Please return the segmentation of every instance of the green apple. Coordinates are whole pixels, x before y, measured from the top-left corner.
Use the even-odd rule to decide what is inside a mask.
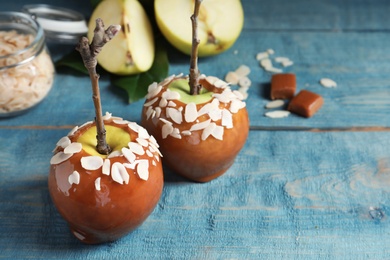
[[[190,92],[190,88],[189,84],[188,79],[179,79],[173,81],[168,85],[168,89],[175,92],[179,93],[180,95],[179,101],[180,101],[186,104],[193,102],[193,103],[198,104],[206,103],[212,99],[213,92],[210,91],[203,87],[198,95],[191,95]]]
[[[95,23],[96,18],[102,18],[106,24],[118,24],[122,26],[122,30],[109,42],[105,46],[99,54],[98,58],[98,62],[103,68],[112,73],[122,75],[126,75],[135,74],[149,70],[152,65],[154,58],[155,49],[152,28],[147,16],[141,4],[136,0],[106,0],[101,2],[92,13],[89,24],[88,38],[92,40]]]
[[[231,47],[240,35],[244,21],[244,15],[242,6],[240,0],[205,0],[200,7],[198,21],[198,37],[200,40],[198,56],[211,56],[222,52]],[[194,0],[155,0],[155,13],[158,26],[165,37],[171,44],[181,51],[187,54],[191,54],[192,44],[192,26],[190,18],[194,11]]]

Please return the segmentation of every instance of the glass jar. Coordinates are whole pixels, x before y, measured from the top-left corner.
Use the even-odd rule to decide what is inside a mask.
[[[27,14],[16,12],[0,12],[0,117],[5,117],[18,115],[33,107],[42,101],[48,94],[53,84],[55,72],[54,65],[45,44],[45,38],[43,29],[38,23]]]

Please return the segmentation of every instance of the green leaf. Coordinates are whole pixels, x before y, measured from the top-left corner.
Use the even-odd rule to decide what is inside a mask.
[[[169,63],[167,53],[165,49],[162,45],[158,45],[160,46],[156,46],[156,51],[154,61],[151,68],[147,71],[136,75],[125,76],[111,75],[111,81],[114,86],[124,89],[128,95],[128,102],[131,103],[136,101],[145,97],[149,85],[154,82],[160,82],[168,76],[169,67]]]
[[[95,9],[97,6],[102,0],[90,0],[91,5],[92,9]]]
[[[59,67],[64,66],[69,67],[83,73],[88,75],[89,74],[83,63],[82,59],[79,52],[75,50],[64,56],[54,64],[56,65],[54,66]]]

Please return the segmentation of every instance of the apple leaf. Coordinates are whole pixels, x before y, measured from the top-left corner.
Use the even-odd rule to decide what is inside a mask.
[[[75,50],[73,50],[73,51],[67,54],[57,61],[55,64],[56,67],[60,67],[62,66],[69,67],[73,69],[88,75],[88,71],[85,67],[82,60],[79,52]]]
[[[165,49],[161,44],[156,46],[155,55],[154,61],[151,68],[146,72],[134,75],[126,76],[111,75],[111,81],[113,85],[123,89],[127,92],[128,96],[128,102],[131,103],[136,101],[145,97],[149,85],[154,82],[160,82],[168,76],[169,67],[169,63],[167,53]]]

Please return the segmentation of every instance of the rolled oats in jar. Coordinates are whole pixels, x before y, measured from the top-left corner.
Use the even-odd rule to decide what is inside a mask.
[[[42,27],[33,19],[28,15],[16,12],[0,12],[0,117],[14,116],[26,111],[30,108],[36,105],[46,97],[52,87],[55,73],[54,65],[46,47],[44,33]]]

